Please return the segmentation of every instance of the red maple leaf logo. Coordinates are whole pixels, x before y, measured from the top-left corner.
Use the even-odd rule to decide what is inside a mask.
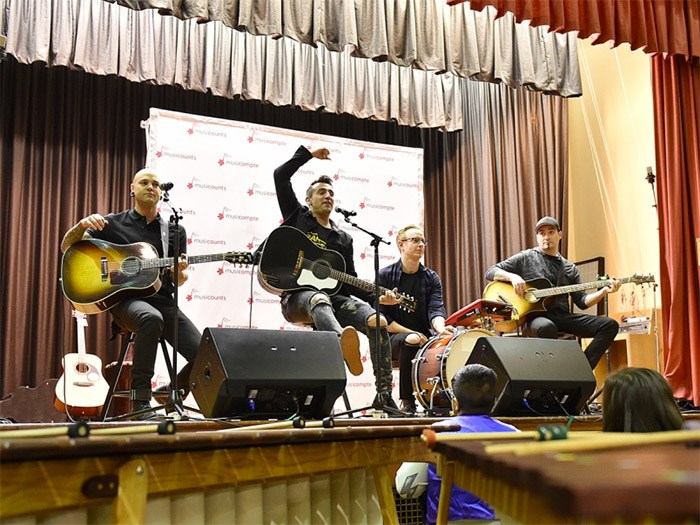
[[[194,127],[192,127],[187,130],[188,134],[192,135],[194,130]]]
[[[365,208],[365,203],[363,200],[360,204],[359,202],[359,207],[363,209]]]
[[[247,191],[247,192],[249,196],[255,195],[254,194],[254,189],[252,188]]]
[[[158,158],[162,157],[162,150],[160,150],[156,152],[156,155]]]
[[[251,143],[254,141],[254,136],[252,135],[250,135],[247,139],[248,142]]]
[[[224,215],[223,213],[219,213],[217,216],[219,220],[223,220],[224,219]]]
[[[361,152],[359,155],[360,160],[361,159],[364,159],[364,152]]]
[[[193,187],[193,182],[189,182],[187,185],[188,190],[189,189],[192,189]]]
[[[193,297],[192,294],[188,294],[186,297],[186,299],[187,301],[191,301]]]
[[[224,271],[223,267],[219,267],[217,270],[217,272],[219,275],[223,275]]]
[[[221,166],[224,166],[225,162],[223,158],[222,158],[218,160],[218,164]]]
[[[252,297],[248,297],[247,302],[250,306],[251,305],[253,304],[253,299]]]
[[[187,240],[187,244],[192,244],[193,240],[192,241],[192,237],[188,237]]]
[[[360,258],[364,260],[366,258],[366,254],[363,252],[360,254]]]
[[[393,185],[393,181],[391,180],[387,182],[387,185],[388,187],[392,187]]]
[[[335,181],[339,180],[339,174],[337,173],[335,174],[334,174],[333,178]]]
[[[252,244],[254,243],[250,242],[246,245],[248,250],[252,250],[254,245]]]

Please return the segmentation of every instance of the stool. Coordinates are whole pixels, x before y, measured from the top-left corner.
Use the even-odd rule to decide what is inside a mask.
[[[99,419],[101,421],[106,421],[109,413],[113,398],[130,398],[130,390],[117,390],[121,374],[128,351],[133,338],[134,334],[130,332],[120,329],[113,321],[112,326],[113,334],[112,339],[116,338],[117,334],[122,336],[122,344],[116,367],[113,380],[109,382],[110,386]],[[168,371],[169,377],[173,378],[173,369],[170,357],[167,348],[165,339],[161,337],[159,341]]]

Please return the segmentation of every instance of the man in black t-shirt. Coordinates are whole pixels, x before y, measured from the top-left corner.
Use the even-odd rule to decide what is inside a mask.
[[[370,305],[375,302],[374,294],[345,283],[332,297],[322,291],[304,290],[282,294],[282,314],[291,323],[312,323],[317,330],[337,332],[341,339],[341,347],[348,369],[355,375],[362,373],[357,329],[369,338],[370,354],[375,372],[376,395],[374,405],[397,408],[392,396],[392,380],[391,355],[385,318],[380,316],[379,339],[379,349],[375,343],[376,320],[375,311]],[[290,180],[300,167],[313,158],[324,160],[330,160],[329,151],[326,147],[311,151],[301,145],[292,158],[275,169],[274,178],[278,201],[285,225],[295,227],[303,233],[319,248],[337,251],[345,261],[345,273],[357,277],[353,257],[353,241],[351,236],[340,228],[329,218],[334,208],[335,196],[331,177],[321,176],[310,184],[306,190],[305,205],[300,204]],[[380,304],[398,304],[396,297],[386,293],[379,298]]]
[[[151,296],[126,299],[113,306],[110,311],[118,326],[134,334],[134,352],[130,395],[133,411],[149,409],[152,396],[152,383],[158,343],[161,336],[172,343],[175,319],[177,320],[179,353],[189,362],[178,374],[178,387],[183,387],[186,393],[189,387],[189,373],[201,339],[201,334],[185,314],[176,308],[173,297],[174,285],[170,278],[174,268],[161,273],[161,286],[157,293]],[[174,227],[162,218],[157,209],[161,196],[160,180],[154,170],[146,168],[136,173],[131,184],[131,195],[134,199],[134,208],[125,211],[104,216],[94,213],[82,219],[65,234],[61,246],[63,253],[75,242],[87,238],[101,239],[116,244],[129,244],[137,242],[147,242],[157,250],[159,257],[174,257],[173,250],[176,233]],[[178,287],[188,280],[187,261],[180,259],[178,270]],[[182,256],[186,253],[186,233],[184,227],[178,225],[179,248]],[[153,417],[149,412],[142,417]]]
[[[577,284],[581,282],[578,270],[574,264],[562,257],[557,248],[563,236],[557,219],[545,216],[538,221],[535,227],[538,246],[518,253],[488,269],[485,276],[487,280],[511,282],[515,291],[521,298],[528,288],[525,282],[544,277],[554,286]],[[560,330],[581,337],[594,339],[586,348],[585,354],[593,370],[618,333],[619,324],[612,318],[569,312],[568,295],[559,295],[554,297],[543,314],[527,320],[523,326],[525,335],[529,337],[556,338]],[[613,280],[612,284],[591,293],[580,291],[571,294],[575,304],[583,310],[598,303],[610,293],[617,292],[621,282]]]
[[[401,292],[416,298],[416,312],[410,312],[397,306],[382,306],[381,310],[388,322],[392,352],[398,356],[399,364],[399,381],[400,409],[406,412],[415,413],[416,407],[412,381],[412,362],[419,348],[423,346],[433,334],[445,335],[453,333],[455,328],[445,325],[446,311],[443,302],[441,279],[436,272],[426,267],[420,262],[424,254],[427,243],[423,230],[417,225],[408,225],[398,231],[396,239],[401,259],[395,263],[379,270],[379,285],[392,289],[398,288]]]

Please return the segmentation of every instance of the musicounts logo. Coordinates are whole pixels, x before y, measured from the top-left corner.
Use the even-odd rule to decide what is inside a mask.
[[[248,304],[250,305],[254,303],[257,304],[280,304],[280,299],[274,295],[266,294],[262,294],[256,291],[255,290],[252,297],[249,296],[247,300]]]
[[[365,147],[358,156],[362,160],[367,159],[380,161],[387,162],[395,162],[395,158],[389,155],[380,155],[373,152],[368,153]]]
[[[192,189],[210,191],[227,191],[227,187],[224,185],[217,185],[200,182],[199,178],[193,177],[190,182],[186,185],[188,189]]]
[[[224,207],[222,211],[216,215],[220,221],[227,220],[254,222],[261,220],[259,217],[251,215],[242,215],[234,213],[230,208]]]
[[[248,329],[250,328],[255,329],[259,328],[256,324],[251,326],[247,324],[244,325],[235,323],[231,320],[223,316],[221,322],[217,323],[217,328],[229,328]]]
[[[189,135],[198,135],[210,137],[219,137],[228,138],[227,134],[223,131],[218,131],[210,129],[202,129],[200,124],[199,128],[198,126],[199,123],[193,123],[191,127],[186,130]]]
[[[333,180],[336,181],[340,180],[341,178],[346,181],[358,182],[363,183],[368,183],[371,181],[365,177],[359,177],[346,174],[344,170],[340,169],[333,176]]]
[[[218,302],[226,302],[228,298],[224,295],[217,295],[206,293],[201,292],[196,289],[191,289],[190,293],[186,295],[186,299],[188,302],[195,301]]]
[[[190,160],[195,161],[197,160],[197,156],[193,154],[181,152],[170,151],[168,147],[163,146],[154,154],[158,158],[166,157],[164,158],[175,158],[181,160]]]
[[[193,232],[187,239],[187,244],[190,245],[220,246],[225,246],[227,241],[220,239],[213,239],[204,237]]]
[[[393,177],[387,182],[387,186],[391,188],[395,186],[399,188],[407,188],[414,189],[422,191],[423,189],[423,184],[417,182],[411,183],[395,178],[397,177]]]
[[[257,142],[257,143],[273,145],[278,146],[288,146],[287,142],[282,140],[264,137],[256,136],[256,132],[257,131],[253,130],[246,140],[250,143]]]
[[[367,247],[360,253],[359,257],[363,260],[365,259],[374,260],[374,251],[372,247]],[[379,259],[381,260],[394,262],[397,258],[395,254],[389,255],[380,253]]]
[[[217,269],[217,275],[249,275],[251,269],[226,262],[223,262]]]
[[[247,190],[248,196],[255,196],[272,197],[276,198],[276,193],[273,191],[263,190],[259,185],[254,183],[252,187]]]
[[[390,211],[394,211],[395,207],[391,205],[388,205],[376,203],[366,197],[360,202],[359,207],[362,209],[368,208],[369,209],[374,209]]]
[[[232,155],[228,154],[224,154],[217,162],[219,166],[231,166],[239,168],[248,169],[257,169],[261,166],[255,162],[235,160]]]
[[[247,250],[251,250],[251,251],[255,249],[259,246],[263,239],[258,238],[254,236],[251,240],[252,241],[248,242],[246,246]]]

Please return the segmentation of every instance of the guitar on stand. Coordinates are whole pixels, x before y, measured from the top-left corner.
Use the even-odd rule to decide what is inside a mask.
[[[97,417],[100,413],[110,386],[102,375],[102,363],[100,357],[86,353],[85,336],[85,329],[87,325],[87,315],[74,310],[72,314],[77,324],[77,342],[78,352],[64,355],[63,366],[64,372],[56,384],[54,405],[59,411],[68,413],[74,418],[84,418]]]

